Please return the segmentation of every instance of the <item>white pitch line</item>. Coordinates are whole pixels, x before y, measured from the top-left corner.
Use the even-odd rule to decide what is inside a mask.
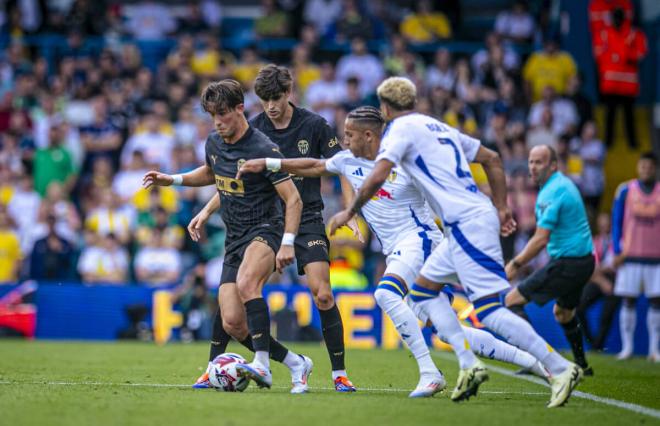
[[[190,384],[172,384],[150,383],[121,383],[85,381],[81,382],[61,381],[41,382],[37,381],[23,382],[0,381],[0,385],[35,385],[58,386],[115,386],[138,387],[184,388],[191,388]],[[489,394],[505,394],[528,395],[545,395],[545,392],[508,391],[504,390],[490,390],[486,391],[480,391],[480,393]],[[404,393],[409,393],[411,389],[389,388],[359,388],[358,392],[381,392]],[[334,388],[328,387],[310,387],[310,390],[334,390]],[[273,388],[280,389],[289,389],[289,386],[274,385]]]
[[[603,397],[589,393],[575,390],[572,394],[574,396],[612,406],[660,419],[660,410],[658,410],[632,403],[626,402],[611,398]],[[541,379],[536,377],[524,376],[517,375],[513,372],[509,370],[495,366],[489,365],[487,368],[500,374],[525,380],[548,387],[550,386]]]

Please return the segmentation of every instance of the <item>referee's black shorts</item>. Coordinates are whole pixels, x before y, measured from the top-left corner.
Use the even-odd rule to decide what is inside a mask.
[[[566,309],[573,309],[578,306],[584,286],[589,282],[595,267],[595,260],[593,254],[581,257],[565,257],[553,259],[542,268],[536,271],[521,283],[518,287],[519,292],[527,299],[541,306],[554,299],[559,307]]]

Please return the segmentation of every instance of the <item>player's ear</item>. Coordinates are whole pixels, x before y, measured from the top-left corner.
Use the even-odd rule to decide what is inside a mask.
[[[237,105],[235,109],[240,113],[243,114],[245,110],[245,107],[243,103],[241,103]]]

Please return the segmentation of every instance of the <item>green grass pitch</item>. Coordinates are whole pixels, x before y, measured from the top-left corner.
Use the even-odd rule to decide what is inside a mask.
[[[590,359],[596,373],[595,377],[586,379],[577,389],[590,395],[637,405],[627,409],[573,396],[565,407],[551,410],[544,407],[549,397],[549,389],[541,385],[492,371],[490,381],[483,385],[477,398],[458,404],[450,402],[448,390],[429,399],[410,400],[406,394],[415,387],[418,378],[415,362],[406,350],[353,350],[347,352],[347,364],[350,377],[359,390],[356,394],[340,394],[331,389],[329,361],[324,347],[317,345],[289,345],[292,349],[308,355],[315,361],[314,373],[310,379],[311,393],[304,395],[289,395],[289,372],[280,364],[273,364],[274,387],[269,390],[260,390],[253,384],[243,393],[224,393],[211,390],[193,390],[189,386],[200,373],[207,355],[207,344],[157,346],[144,343],[99,343],[26,341],[4,340],[0,342],[0,425],[194,425],[199,424],[228,425],[423,425],[551,425],[555,426],[577,424],[591,426],[616,425],[660,425],[660,365],[652,365],[641,358],[619,363],[609,356],[591,354]],[[457,375],[457,364],[449,353],[435,353],[435,361],[448,378],[449,388],[454,386]],[[237,344],[232,344],[228,349],[251,357]],[[488,360],[487,365],[514,369]],[[646,413],[640,413],[640,406],[647,407]]]

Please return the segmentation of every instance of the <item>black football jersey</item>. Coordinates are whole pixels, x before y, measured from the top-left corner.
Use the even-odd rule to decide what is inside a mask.
[[[283,209],[279,195],[275,189],[275,185],[290,178],[289,174],[280,172],[275,173],[268,170],[258,173],[249,173],[244,175],[239,179],[235,179],[239,167],[247,160],[268,157],[283,158],[278,147],[263,133],[250,127],[240,140],[233,144],[227,144],[217,132],[211,133],[207,139],[205,148],[207,165],[212,169],[215,176],[216,187],[221,199],[221,216],[227,228],[227,240],[234,240],[240,238],[258,226],[279,225],[283,224]]]
[[[293,114],[289,126],[284,129],[276,129],[266,114],[262,112],[250,121],[251,125],[265,134],[275,143],[279,146],[281,152],[285,158],[299,158],[303,157],[322,158],[330,158],[342,149],[332,129],[324,118],[306,109],[293,106]],[[294,176],[293,179],[299,191],[303,204],[301,224],[313,222],[322,222],[322,212],[324,207],[320,190],[321,178],[306,178]]]

